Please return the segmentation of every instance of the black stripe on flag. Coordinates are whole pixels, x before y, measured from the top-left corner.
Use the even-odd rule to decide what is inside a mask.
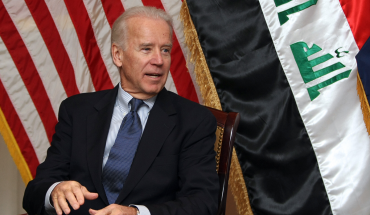
[[[299,112],[293,95],[279,60],[258,0],[236,0],[232,1],[220,0],[187,0],[189,11],[198,34],[201,45],[212,76],[224,111],[233,111],[241,113],[241,119],[236,138],[235,147],[248,191],[250,202],[254,215],[261,214],[286,214],[309,215],[332,214],[331,208],[319,170],[315,154]]]

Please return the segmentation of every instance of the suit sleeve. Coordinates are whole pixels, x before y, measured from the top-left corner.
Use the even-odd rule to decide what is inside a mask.
[[[210,215],[216,214],[217,208],[219,184],[216,169],[215,154],[214,147],[215,139],[216,121],[212,114],[208,112],[206,112],[199,124],[194,127],[192,133],[183,144],[181,153],[180,154],[178,175],[179,179],[180,189],[176,195],[176,200],[167,202],[163,204],[153,205],[147,205],[152,215],[178,215],[195,214]]]
[[[71,133],[72,125],[70,117],[67,112],[65,102],[62,102],[60,108],[58,117],[59,121],[55,128],[56,132],[53,136],[52,143],[47,152],[46,160],[38,166],[35,179],[29,182],[26,188],[23,200],[23,206],[29,215],[42,214],[44,210],[44,202],[47,191],[55,182],[69,180],[69,172],[68,174],[69,165],[71,138]]]

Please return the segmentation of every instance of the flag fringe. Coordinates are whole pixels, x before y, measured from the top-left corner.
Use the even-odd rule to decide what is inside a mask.
[[[358,71],[357,73],[357,92],[361,103],[361,107],[363,115],[363,119],[366,127],[367,129],[368,134],[370,134],[370,109],[367,97],[360,77]]]
[[[10,128],[2,111],[0,107],[0,132],[3,137],[3,138],[14,161],[19,171],[24,183],[27,185],[29,181],[31,181],[33,178],[29,168],[22,154],[14,136]]]
[[[190,62],[194,63],[195,67],[194,72],[196,76],[196,80],[199,87],[202,96],[204,101],[203,105],[211,107],[220,110],[222,110],[221,104],[212,78],[201,47],[196,30],[192,21],[190,15],[186,0],[184,0],[180,12],[180,18],[183,22],[184,28],[185,43],[189,49],[191,55],[190,58]],[[241,167],[236,154],[235,148],[233,148],[233,152],[230,171],[229,185],[235,201],[236,203],[237,209],[240,215],[253,215],[249,200],[248,194],[246,186],[242,172]]]
[[[196,81],[200,89],[200,91],[204,101],[203,105],[217,109],[222,111],[222,109],[217,93],[216,89],[213,83],[213,80],[210,74],[208,66],[205,60],[205,58],[199,42],[197,33],[194,26],[190,16],[186,1],[183,2],[180,12],[180,18],[184,25],[184,32],[185,42],[191,54],[190,58],[190,62],[194,63],[195,67],[194,72],[196,76]]]
[[[253,215],[253,213],[251,208],[246,186],[244,179],[239,161],[236,153],[235,148],[233,148],[231,164],[230,173],[229,184],[237,206],[238,211],[240,215]]]

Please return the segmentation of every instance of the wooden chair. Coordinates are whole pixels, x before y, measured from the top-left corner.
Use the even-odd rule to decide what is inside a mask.
[[[240,117],[238,113],[232,112],[228,113],[208,107],[207,107],[213,114],[217,120],[216,140],[215,145],[217,168],[218,173],[220,186],[219,197],[219,207],[217,215],[223,215],[225,214],[228,185],[229,173],[232,154],[236,131],[239,124]]]

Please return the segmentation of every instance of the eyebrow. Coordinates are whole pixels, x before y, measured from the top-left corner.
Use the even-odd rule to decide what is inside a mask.
[[[143,43],[139,46],[152,46],[155,44],[151,43]],[[172,43],[170,44],[164,44],[164,46],[172,48],[173,44]]]
[[[173,44],[172,43],[170,44],[166,44],[163,46],[166,46],[172,48]]]
[[[140,46],[152,46],[154,44],[152,43],[144,43],[140,44]]]

